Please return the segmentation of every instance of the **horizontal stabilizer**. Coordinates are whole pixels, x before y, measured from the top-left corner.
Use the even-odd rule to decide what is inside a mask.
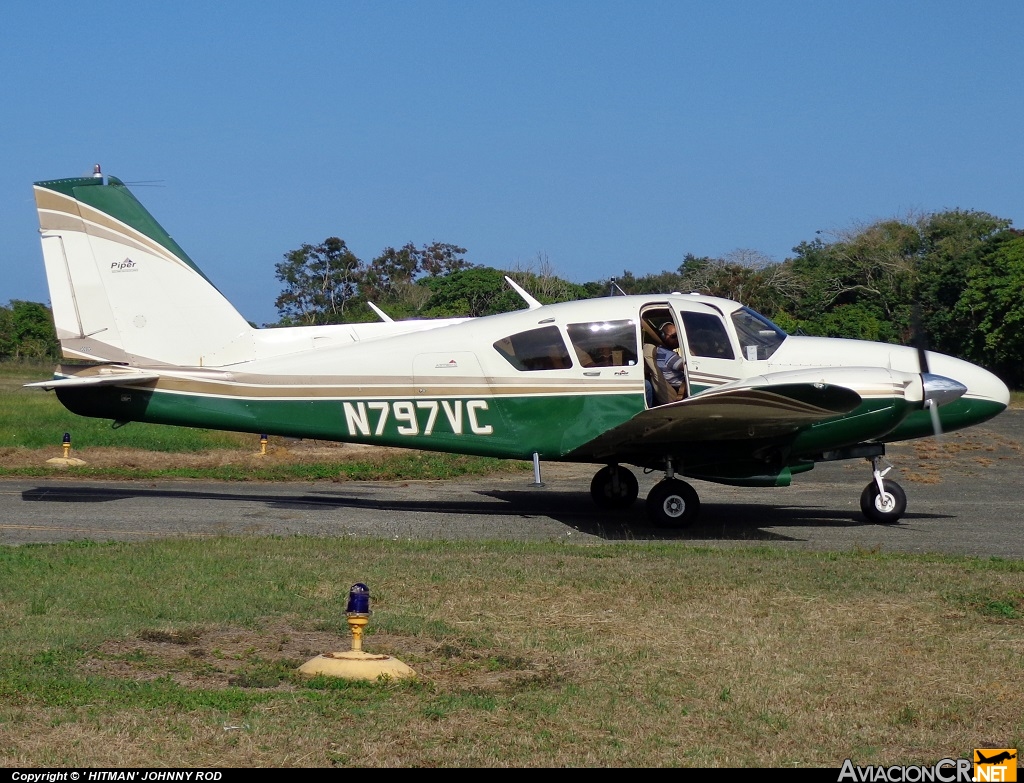
[[[124,372],[122,373],[53,379],[24,385],[25,388],[40,388],[44,390],[48,390],[81,387],[90,387],[110,385],[132,385],[157,380],[160,376],[154,373],[132,373]]]

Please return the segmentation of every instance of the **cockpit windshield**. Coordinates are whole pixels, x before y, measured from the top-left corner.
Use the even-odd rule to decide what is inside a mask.
[[[751,361],[768,359],[777,349],[787,337],[786,333],[764,316],[746,307],[743,307],[732,314],[732,318],[742,350],[744,358]]]

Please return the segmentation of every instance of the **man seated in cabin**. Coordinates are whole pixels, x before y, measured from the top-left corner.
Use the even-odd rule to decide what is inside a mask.
[[[685,380],[685,360],[677,351],[679,345],[678,336],[675,324],[669,320],[662,328],[660,333],[662,338],[663,344],[657,347],[655,356],[657,364],[669,385],[678,393]]]
[[[644,346],[644,353],[648,376],[645,380],[645,388],[648,408],[682,399],[687,394],[685,368],[685,359],[673,349],[678,348],[678,336],[675,325],[670,321],[662,326],[658,334],[661,341],[660,345],[649,343]],[[657,373],[662,377],[656,378],[652,373]]]

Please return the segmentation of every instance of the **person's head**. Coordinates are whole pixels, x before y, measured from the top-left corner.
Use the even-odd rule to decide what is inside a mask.
[[[664,342],[670,347],[674,347],[678,345],[678,337],[674,323],[670,322],[664,325],[661,330],[661,335]]]

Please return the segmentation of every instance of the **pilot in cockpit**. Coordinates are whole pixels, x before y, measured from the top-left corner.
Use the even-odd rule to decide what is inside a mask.
[[[678,336],[675,324],[669,320],[662,328],[660,333],[663,344],[657,347],[655,355],[656,362],[666,380],[673,388],[678,393],[685,382],[685,362],[682,356],[678,353],[679,343]]]

